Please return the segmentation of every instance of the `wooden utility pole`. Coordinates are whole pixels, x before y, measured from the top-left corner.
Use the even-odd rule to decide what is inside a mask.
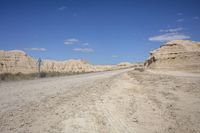
[[[37,62],[38,68],[38,77],[42,76],[41,75],[41,69],[42,61],[40,57]]]

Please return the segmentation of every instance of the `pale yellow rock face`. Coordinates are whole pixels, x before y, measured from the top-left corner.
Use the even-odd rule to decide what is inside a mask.
[[[36,67],[36,60],[32,58],[25,54],[27,53],[24,52],[19,50],[15,50],[7,51],[0,50],[0,73],[16,73],[20,72],[27,73],[31,73],[36,72],[37,68]]]
[[[79,73],[86,72],[94,72],[112,70],[126,68],[133,66],[133,64],[127,62],[125,63],[121,63],[117,65],[96,65],[88,64],[86,61],[82,60],[75,60],[71,59],[71,60],[62,61],[50,60],[43,60],[42,62],[41,71],[48,72],[59,72],[63,73],[72,72],[81,72]],[[18,50],[6,51],[0,50],[0,73],[19,73],[19,72],[27,74],[30,73],[36,73],[38,70],[37,64],[37,60],[29,56],[23,51]]]
[[[196,42],[187,40],[173,40],[175,41],[171,41],[163,45],[159,48],[155,50],[150,53],[150,56],[147,61],[146,59],[145,66],[146,68],[155,69],[163,69],[172,70],[189,71],[193,72],[191,71],[197,72],[195,71],[200,71],[200,42]]]

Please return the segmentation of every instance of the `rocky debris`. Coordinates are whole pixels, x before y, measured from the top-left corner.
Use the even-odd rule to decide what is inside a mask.
[[[41,71],[46,72],[59,72],[63,73],[72,72],[78,73],[91,72],[103,71],[119,69],[124,68],[128,68],[133,66],[136,64],[127,63],[129,62],[124,63],[121,63],[117,65],[94,65],[90,64],[83,60],[77,60],[72,59],[63,61],[51,60],[43,60],[42,63],[41,67]],[[32,73],[36,73],[38,68],[37,67],[37,59],[35,59],[27,55],[24,51],[16,50],[6,51],[0,50],[0,73],[19,73],[19,72],[27,74]]]
[[[200,42],[196,42],[187,40],[174,40],[160,46],[161,47],[155,50],[150,53],[150,57],[144,62],[145,68],[154,69],[158,69],[163,70],[161,69],[170,70],[175,70],[188,71],[193,72],[191,71],[197,72],[195,71],[200,71]]]

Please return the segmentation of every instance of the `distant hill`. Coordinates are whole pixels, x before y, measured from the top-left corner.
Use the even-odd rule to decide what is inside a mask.
[[[83,60],[76,60],[73,59],[69,60],[62,61],[50,60],[43,60],[42,62],[41,71],[46,72],[59,72],[64,73],[69,72],[78,73],[91,72],[104,71],[118,69],[132,67],[137,67],[137,65],[136,64],[126,63],[128,62],[117,64],[119,65],[94,65],[90,64]],[[32,73],[36,73],[38,69],[37,64],[37,59],[35,59],[29,56],[23,51],[19,50],[15,50],[7,51],[0,50],[0,73],[19,73],[19,72],[27,74]]]

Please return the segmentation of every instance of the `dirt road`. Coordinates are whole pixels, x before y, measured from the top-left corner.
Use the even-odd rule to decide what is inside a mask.
[[[80,75],[76,76],[60,77],[23,81],[13,82],[6,82],[0,83],[0,132],[3,133],[86,133],[200,133],[200,78],[197,76],[178,76],[174,75],[158,74],[150,72],[139,72],[128,69],[126,70],[122,70],[98,73]]]

